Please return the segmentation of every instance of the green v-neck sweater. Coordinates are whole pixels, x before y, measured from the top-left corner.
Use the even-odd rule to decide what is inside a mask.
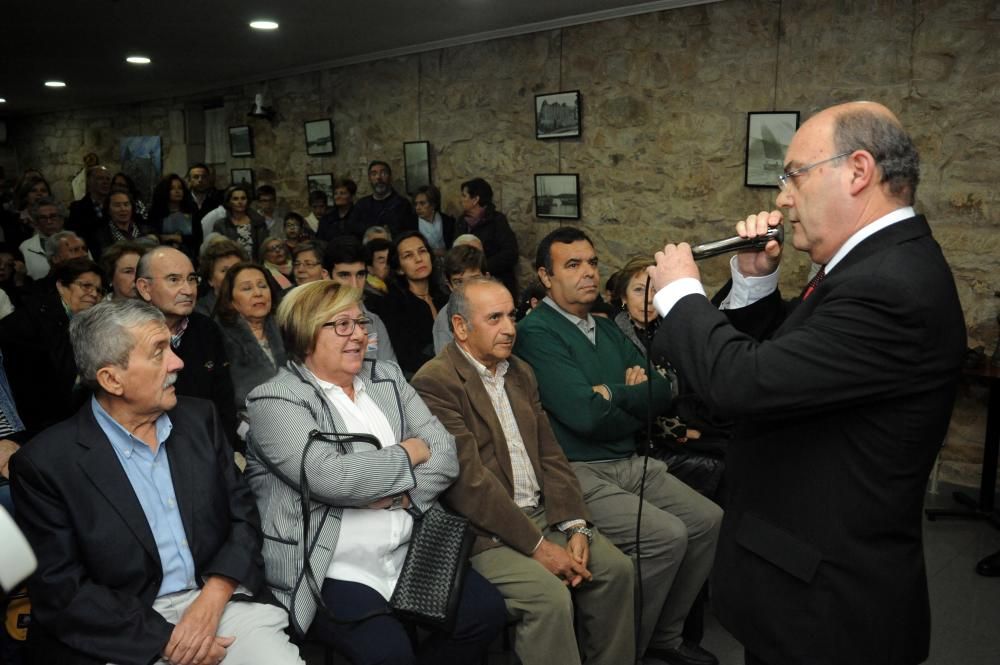
[[[591,344],[586,335],[560,312],[543,302],[518,324],[514,352],[532,366],[538,381],[541,401],[560,444],[570,461],[590,461],[627,458],[636,452],[635,433],[645,427],[650,386],[645,382],[635,385],[625,385],[625,369],[637,365],[646,368],[646,360],[613,322],[603,317],[596,317],[596,344]],[[654,369],[651,373],[653,418],[669,409],[670,383]],[[594,385],[606,384],[611,394],[610,401],[592,390]]]

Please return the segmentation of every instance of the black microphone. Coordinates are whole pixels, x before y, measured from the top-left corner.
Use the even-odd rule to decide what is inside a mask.
[[[749,250],[762,251],[770,240],[776,240],[779,244],[783,243],[784,235],[783,227],[779,226],[770,227],[765,234],[754,238],[744,238],[739,236],[695,245],[691,249],[695,261],[712,257],[721,254],[736,251]]]

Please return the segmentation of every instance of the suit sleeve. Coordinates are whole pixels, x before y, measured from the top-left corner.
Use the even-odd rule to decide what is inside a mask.
[[[593,386],[563,340],[546,328],[519,326],[515,352],[530,365],[534,371],[543,403],[547,411],[563,425],[583,436],[609,440],[620,438],[623,434],[637,431],[643,424],[648,386],[644,384],[629,386],[619,383],[609,385],[613,397],[610,401],[593,391]],[[669,383],[661,377],[662,381],[653,380],[653,404],[665,409],[669,402]]]
[[[133,594],[117,591],[92,580],[82,563],[66,504],[73,497],[66,497],[29,455],[19,454],[12,457],[12,495],[17,508],[16,521],[27,537],[38,559],[38,569],[28,582],[34,619],[67,646],[102,660],[127,665],[149,663],[158,658],[175,627]]]
[[[465,403],[465,395],[460,386],[440,380],[431,372],[421,371],[413,378],[413,384],[431,410],[455,437],[460,471],[458,478],[445,494],[446,502],[471,521],[474,526],[486,533],[494,534],[509,546],[526,555],[530,556],[543,534],[518,507],[497,476],[483,465],[479,449],[494,446],[494,441],[478,441],[465,424],[465,418],[460,405]]]
[[[338,445],[317,440],[309,447],[304,466],[304,471],[313,500],[343,507],[362,507],[385,497],[413,490],[417,481],[406,451],[400,446],[342,454]],[[252,453],[259,456],[283,481],[300,491],[302,478],[302,459],[309,433],[314,430],[324,431],[310,400],[278,382],[269,382],[260,386],[251,393],[247,400],[250,423],[249,439]]]
[[[238,423],[236,407],[233,399],[234,388],[230,371],[230,364],[226,351],[221,331],[213,320],[208,327],[210,339],[211,352],[216,368],[212,375],[211,398],[217,409],[226,438],[235,447],[242,446],[242,441],[237,444],[238,438],[236,433]]]

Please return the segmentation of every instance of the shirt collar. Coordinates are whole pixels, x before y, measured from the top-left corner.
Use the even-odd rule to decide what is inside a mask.
[[[592,315],[588,312],[586,318],[581,318],[563,309],[548,296],[542,300],[556,310],[576,326],[588,334],[596,328],[596,323]]]
[[[500,361],[497,365],[495,374],[488,369],[485,365],[480,362],[469,353],[460,345],[456,342],[456,347],[460,350],[476,371],[480,377],[493,381],[498,377],[503,378],[509,369],[509,361],[505,359]]]
[[[868,224],[857,231],[847,240],[824,267],[826,275],[852,250],[864,240],[878,232],[896,223],[915,216],[915,212],[911,206],[906,206],[893,211],[886,215]]]
[[[108,413],[99,402],[96,396],[91,398],[92,410],[99,425],[105,432],[114,432],[121,436],[109,436],[110,443],[124,453],[129,451],[121,449],[118,441],[130,441],[135,445],[139,445],[148,448],[146,443],[135,437]],[[172,431],[172,422],[165,411],[155,420],[158,449],[162,448]]]
[[[307,366],[302,365],[302,369],[315,381],[324,392],[328,392],[332,391],[347,395],[339,385],[318,378]],[[353,378],[352,383],[355,394],[355,399],[362,394],[366,392],[364,382],[356,374]]]

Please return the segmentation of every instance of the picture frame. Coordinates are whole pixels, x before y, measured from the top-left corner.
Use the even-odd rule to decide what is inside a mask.
[[[327,173],[325,174],[310,174],[306,176],[307,184],[307,194],[313,191],[322,191],[327,194],[328,205],[332,205],[333,197],[333,181],[334,179],[332,174]]]
[[[430,144],[426,141],[414,141],[412,142],[404,142],[403,146],[404,152],[404,166],[406,190],[409,195],[413,196],[420,187],[431,185]]]
[[[253,169],[248,168],[230,169],[230,185],[243,184],[249,187],[251,198],[256,198],[256,194],[255,177]]]
[[[252,157],[254,153],[253,148],[253,138],[252,129],[246,125],[238,126],[229,127],[230,153],[232,157]]]
[[[540,94],[535,96],[535,117],[536,139],[542,140],[578,137],[581,135],[581,94],[579,90]]]
[[[784,156],[793,136],[799,127],[799,111],[781,111],[779,112],[749,112],[747,119],[747,134],[745,158],[745,186],[778,188],[779,184],[778,178],[784,171]]]
[[[578,174],[561,174],[541,173],[534,175],[535,191],[535,215],[539,218],[564,219],[580,219],[581,206]]]
[[[321,119],[317,120],[309,121],[304,122],[304,130],[307,154],[311,156],[328,155],[334,154],[335,148],[333,129],[333,122],[329,119]]]

